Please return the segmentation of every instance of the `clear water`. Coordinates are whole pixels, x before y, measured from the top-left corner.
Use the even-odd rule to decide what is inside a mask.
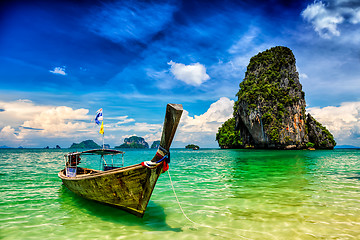
[[[0,154],[0,186],[0,239],[174,239],[360,239],[360,150],[304,151],[223,150],[172,150],[170,172],[175,189],[185,213],[195,224],[184,217],[175,199],[167,173],[161,176],[154,191],[145,216],[141,219],[117,209],[80,198],[65,188],[56,173],[63,167],[63,155],[68,150],[55,150],[1,149]],[[131,164],[151,159],[155,151],[151,150],[126,151],[125,162]]]

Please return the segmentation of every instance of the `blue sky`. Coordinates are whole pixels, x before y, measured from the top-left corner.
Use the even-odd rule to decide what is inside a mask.
[[[122,144],[125,137],[135,135],[144,137],[149,143],[160,138],[166,103],[182,103],[185,111],[172,147],[183,147],[191,142],[203,147],[217,147],[215,136],[218,127],[232,115],[232,109],[240,83],[243,79],[250,58],[260,52],[278,45],[289,47],[294,53],[309,112],[318,120],[330,129],[339,145],[345,144],[360,145],[360,0],[301,1],[122,1],[36,1],[1,1],[0,9],[0,145],[31,147],[59,146],[68,148],[72,143],[92,139],[101,144],[101,137],[92,119],[99,108],[104,109],[105,142],[113,146]]]

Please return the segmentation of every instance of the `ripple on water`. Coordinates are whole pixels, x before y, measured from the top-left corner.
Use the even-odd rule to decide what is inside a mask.
[[[34,150],[0,150],[0,165],[3,171],[0,175],[0,204],[2,210],[0,214],[0,238],[8,239],[107,239],[237,239],[356,239],[360,234],[360,182],[357,177],[360,173],[358,152],[337,150],[333,151],[285,151],[211,150],[188,151],[184,150],[173,150],[170,172],[178,197],[187,216],[200,225],[191,223],[183,215],[175,199],[167,173],[161,176],[155,189],[144,218],[140,219],[120,210],[98,204],[78,197],[63,187],[56,173],[62,168],[64,151]],[[131,151],[128,155],[131,162],[137,161],[138,155],[151,156],[155,151]]]

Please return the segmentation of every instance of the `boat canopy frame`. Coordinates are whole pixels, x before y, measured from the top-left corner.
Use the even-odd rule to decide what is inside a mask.
[[[111,149],[90,149],[92,150],[88,150],[80,152],[75,152],[66,154],[66,156],[79,155],[111,155],[124,154],[125,152],[117,150]]]
[[[124,167],[124,156],[125,152],[117,150],[111,149],[90,149],[92,150],[88,150],[80,152],[75,152],[69,153],[64,155],[65,163],[66,176],[71,177],[75,177],[77,174],[77,169],[81,159],[80,155],[100,155],[100,166],[99,168],[103,167],[103,171],[111,170],[112,169],[119,168],[119,166],[115,166],[113,156],[121,154],[122,156],[122,167]],[[105,159],[104,156],[109,156],[107,155],[112,155],[111,164],[108,164]]]

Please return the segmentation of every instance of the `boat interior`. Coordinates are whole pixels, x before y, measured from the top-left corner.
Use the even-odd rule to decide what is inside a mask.
[[[115,169],[120,168],[124,166],[124,157],[123,159],[124,152],[113,150],[106,150],[102,149],[100,150],[92,150],[86,151],[79,153],[73,153],[65,155],[65,164],[64,175],[68,177],[75,177],[81,175],[85,175],[92,174]],[[82,157],[85,155],[96,157],[96,155],[100,156],[100,162],[100,166],[99,170],[90,169],[83,166],[77,166],[81,163]],[[120,159],[118,158],[114,158],[115,155],[121,155]],[[105,156],[111,157],[109,158],[111,159],[105,160]]]

